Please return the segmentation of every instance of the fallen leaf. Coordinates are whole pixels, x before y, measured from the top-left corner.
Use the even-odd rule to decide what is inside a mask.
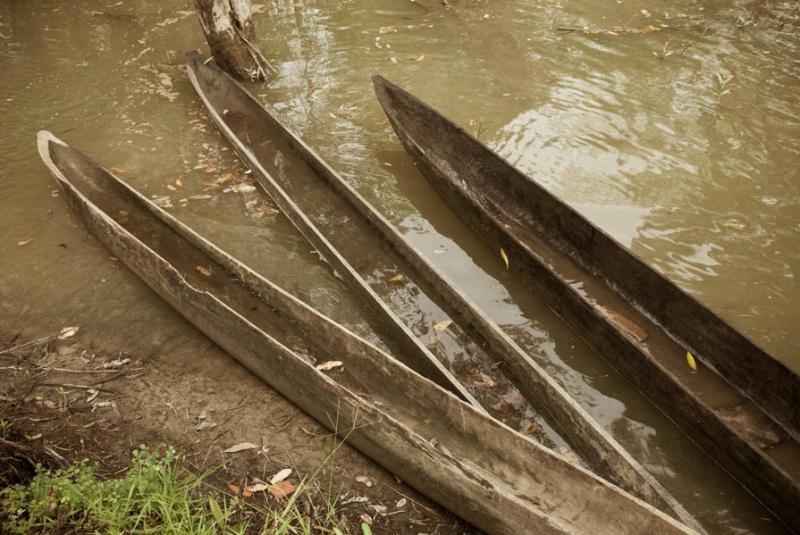
[[[196,425],[194,429],[196,431],[202,431],[208,429],[214,428],[217,424],[213,422],[205,420]]]
[[[397,64],[398,62],[398,61],[396,57],[393,56],[389,58],[389,61],[394,64]]]
[[[332,119],[337,120],[338,120],[338,117],[333,113],[329,113],[329,115]]]
[[[687,363],[691,370],[696,372],[697,370],[697,365],[696,361],[694,357],[691,353],[687,351],[686,354],[686,359]]]
[[[61,340],[72,337],[78,332],[79,328],[78,326],[73,326],[67,327],[62,328],[58,336],[58,339]]]
[[[175,184],[176,186],[181,187],[184,185],[180,179],[176,179]]]
[[[123,210],[119,210],[118,213],[119,216],[122,217],[126,217],[130,214],[127,211]]]
[[[417,62],[419,62],[423,61],[426,55],[424,54],[423,54],[419,56],[414,60]]]
[[[507,254],[503,248],[501,246],[500,251],[500,255],[505,265],[506,269],[509,269],[509,259]]]
[[[251,495],[256,492],[261,492],[269,489],[270,485],[265,483],[255,483],[245,488],[243,495],[245,495],[244,492],[248,492],[250,496]]]
[[[278,472],[270,478],[270,484],[275,485],[284,480],[288,478],[292,473],[292,468],[284,468]]]
[[[206,183],[203,188],[202,190],[204,193],[208,191],[219,189],[221,187],[219,184],[213,183]]]
[[[259,447],[255,444],[247,442],[243,442],[232,446],[222,451],[225,453],[235,453],[247,450],[256,449]]]
[[[390,33],[397,33],[397,28],[394,26],[384,26],[379,28],[378,32],[380,35],[384,35]]]
[[[217,181],[219,183],[223,183],[231,181],[234,177],[234,173],[228,173],[222,177],[218,178]]]
[[[403,274],[399,274],[395,276],[390,278],[389,280],[392,282],[400,282],[404,280],[405,276]]]
[[[361,475],[355,477],[355,480],[369,488],[373,486],[373,484],[369,478],[365,476]]]
[[[737,221],[730,221],[723,223],[723,226],[737,230],[742,230],[746,228],[746,225]]]
[[[111,167],[110,169],[113,173],[120,174],[125,174],[126,172],[127,171],[123,168],[117,167]]]
[[[276,485],[270,487],[270,494],[276,499],[280,499],[285,498],[291,495],[295,490],[295,486],[290,482],[285,480],[280,482]]]
[[[397,509],[401,509],[405,507],[407,503],[407,499],[406,498],[402,498],[396,503],[396,507]]]
[[[452,320],[444,320],[437,323],[433,326],[436,331],[441,331],[445,330],[453,323]]]
[[[188,197],[188,199],[195,200],[207,200],[212,198],[210,195],[200,194],[196,195],[192,195]]]
[[[32,239],[26,239],[28,240],[23,240],[18,242],[17,245],[18,246],[24,246],[32,242],[34,240]]]
[[[168,190],[172,191],[176,191],[177,189],[176,187],[170,184],[167,184],[166,186]]]
[[[206,277],[211,277],[212,273],[213,272],[209,269],[202,266],[196,266],[196,271],[200,273],[202,275]]]
[[[111,361],[104,363],[102,366],[103,369],[116,369],[121,367],[130,362],[130,358],[118,358]]]
[[[257,189],[253,186],[245,183],[239,183],[241,184],[233,185],[228,187],[223,190],[224,193],[228,193],[232,192],[239,193],[248,193],[253,192]]]
[[[323,363],[316,366],[316,369],[320,371],[326,371],[343,366],[343,361],[328,361]]]
[[[234,484],[230,483],[227,486],[228,490],[233,493],[233,494],[238,495],[240,491],[240,487]]]

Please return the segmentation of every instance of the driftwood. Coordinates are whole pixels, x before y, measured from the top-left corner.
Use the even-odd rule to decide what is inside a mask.
[[[692,533],[689,529],[663,513],[473,408],[274,285],[175,219],[118,178],[46,132],[39,133],[39,149],[41,157],[84,222],[110,251],[187,319],[250,370],[349,443],[428,496],[485,531],[497,534],[535,532],[545,534],[612,533]],[[311,354],[319,360],[341,358],[341,366],[329,372],[309,362]],[[193,267],[206,265],[210,275],[201,275]]]
[[[255,44],[255,31],[250,0],[193,0],[201,25],[212,54],[217,62],[228,72],[240,80],[265,80],[268,70],[274,70]]]
[[[402,89],[378,76],[374,78],[376,93],[398,137],[443,200],[494,250],[502,249],[510,260],[510,268],[535,289],[538,295],[602,357],[634,385],[793,530],[800,531],[800,463],[800,378],[790,369],[593,224],[461,128]],[[696,371],[686,364],[696,356],[700,366]]]

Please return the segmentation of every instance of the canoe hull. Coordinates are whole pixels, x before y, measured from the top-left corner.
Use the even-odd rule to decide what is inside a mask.
[[[636,461],[556,382],[482,311],[417,250],[378,212],[296,135],[282,125],[276,117],[259,103],[239,84],[212,64],[207,65],[195,54],[188,57],[188,72],[190,79],[209,110],[209,114],[266,191],[280,206],[297,227],[366,300],[377,301],[376,308],[386,307],[338,252],[306,216],[259,160],[257,145],[266,141],[254,138],[253,129],[267,127],[275,131],[319,177],[320,187],[329,188],[349,205],[364,223],[362,232],[377,235],[380,240],[391,245],[407,264],[403,274],[419,283],[458,324],[463,325],[478,345],[487,347],[492,358],[503,362],[512,381],[539,412],[545,414],[594,472],[697,529],[699,525],[659,482]],[[226,118],[226,111],[250,117],[244,138],[240,139]]]
[[[302,328],[325,338],[347,361],[347,365],[386,388],[366,395],[356,393],[315,368],[209,291],[199,291],[174,267],[96,205],[66,176],[92,162],[44,131],[39,136],[39,152],[70,203],[101,242],[153,290],[248,369],[351,444],[425,494],[478,527],[492,533],[521,533],[536,525],[538,532],[550,534],[582,533],[591,528],[604,533],[635,533],[644,528],[659,533],[690,533],[688,529],[638,499],[632,497],[488,417],[323,316],[241,264],[146,199],[114,175],[93,164],[104,181],[124,189],[134,202],[209,257],[236,275],[222,280],[239,280],[269,305]],[[80,164],[69,169],[70,158]],[[420,419],[418,414],[429,414],[429,419]]]
[[[606,282],[601,272],[586,268],[586,255],[603,256],[602,264],[615,264],[617,277],[633,281],[627,291],[633,292],[649,283],[648,299],[656,300],[661,314],[682,314],[682,320],[701,322],[713,314],[657,273],[643,275],[644,270],[653,271],[602,232],[460,128],[411,95],[378,76],[374,80],[376,92],[395,132],[435,191],[491,249],[502,249],[509,259],[509,268],[520,273],[548,305],[610,364],[687,433],[693,440],[789,525],[800,531],[800,521],[795,513],[800,505],[797,480],[755,443],[751,436],[762,430],[782,437],[777,445],[791,441],[791,432],[764,418],[747,399],[725,394],[738,406],[747,408],[748,421],[744,424],[722,416],[718,408],[703,402],[688,385],[695,380],[685,364],[685,350],[696,351],[693,344],[678,342],[672,333],[664,333],[651,316],[641,314],[641,305],[617,294],[615,284]],[[667,366],[652,355],[658,345],[671,348],[673,357],[680,361]],[[711,338],[723,330],[730,339],[744,339],[714,315],[714,332],[706,333]],[[779,407],[793,396],[784,397],[791,371],[785,370],[778,390],[780,401],[771,402],[770,407]],[[607,307],[599,306],[588,285],[614,287],[614,291],[605,290]],[[763,377],[772,378],[776,373],[774,360],[766,356]],[[461,158],[462,168],[474,169],[475,182],[466,172],[457,172],[454,158]],[[525,212],[537,213],[537,223],[526,224]],[[505,208],[514,203],[521,204],[510,218]],[[705,378],[717,382],[720,390],[730,389],[721,379]],[[761,351],[748,341],[751,351]],[[742,357],[733,350],[734,361]],[[668,304],[677,300],[684,306]],[[756,373],[749,365],[746,373]],[[486,189],[477,189],[479,181]],[[637,318],[635,324],[626,318]],[[548,221],[552,228],[543,228]]]

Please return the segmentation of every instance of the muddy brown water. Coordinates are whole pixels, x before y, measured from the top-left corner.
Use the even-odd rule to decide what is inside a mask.
[[[257,18],[261,46],[279,73],[266,85],[253,88],[291,126],[563,384],[634,455],[713,533],[781,532],[779,524],[684,435],[611,370],[507,271],[496,253],[485,248],[436,197],[403,152],[373,96],[369,76],[377,72],[407,88],[471,131],[792,367],[800,371],[797,352],[800,250],[800,12],[797,2],[619,2],[579,3],[517,0],[505,3],[451,1],[450,9],[433,0],[294,1],[263,2]],[[62,200],[35,152],[35,131],[46,128],[106,166],[119,168],[126,179],[217,243],[314,306],[368,338],[375,339],[355,300],[287,221],[251,185],[242,168],[211,125],[180,68],[184,51],[205,46],[189,2],[132,0],[100,2],[7,0],[0,5],[0,224],[2,328],[47,333],[66,324],[80,324],[90,338],[119,340],[135,323],[182,321],[90,238]],[[522,424],[537,419],[508,388],[494,402]],[[439,322],[431,310],[410,302],[407,314],[422,327]],[[626,27],[645,31],[589,34],[559,31],[559,27],[602,29]],[[169,341],[130,335],[126,342],[150,348]],[[558,437],[546,428],[541,439],[559,444]],[[482,365],[475,362],[474,380],[483,382]]]

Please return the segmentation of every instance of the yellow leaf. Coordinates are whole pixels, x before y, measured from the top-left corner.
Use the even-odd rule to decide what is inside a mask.
[[[176,191],[177,188],[174,186],[170,184],[167,184],[167,189],[171,191]]]
[[[202,266],[196,266],[196,271],[200,273],[202,275],[206,277],[211,277],[212,273],[213,272],[209,269]]]
[[[30,239],[26,239],[28,240],[23,240],[18,242],[17,245],[20,246],[24,246],[32,242],[34,240]]]
[[[400,282],[404,280],[405,276],[403,274],[399,274],[389,279],[392,282]]]
[[[507,254],[503,248],[501,246],[500,251],[500,255],[505,265],[506,269],[509,269],[509,259]]]
[[[123,168],[116,167],[112,167],[110,168],[113,173],[120,174],[125,174],[126,172],[127,171]]]
[[[693,371],[697,371],[697,364],[694,357],[691,353],[687,351],[686,354],[686,360],[688,365]]]
[[[437,331],[441,331],[445,330],[453,323],[452,320],[445,320],[434,324],[433,328]]]
[[[181,187],[184,185],[180,179],[176,179],[175,184],[176,186]]]

